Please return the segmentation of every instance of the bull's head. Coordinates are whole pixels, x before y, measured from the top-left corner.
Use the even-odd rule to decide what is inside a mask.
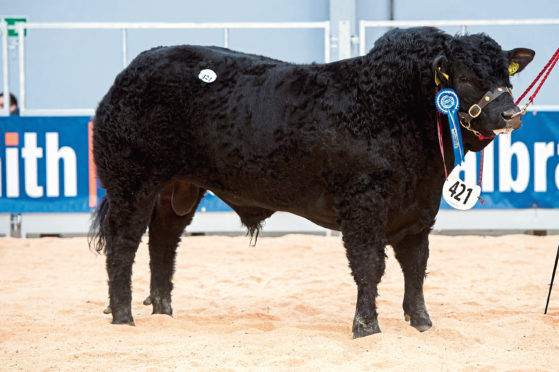
[[[534,50],[523,48],[519,48],[508,51],[503,51],[498,44],[486,35],[482,34],[454,37],[445,54],[441,54],[434,60],[432,65],[436,80],[441,86],[455,89],[460,99],[460,108],[459,115],[462,126],[475,134],[478,138],[491,137],[501,133],[508,133],[521,127],[520,109],[515,105],[510,88],[512,88],[509,77],[523,70],[532,60],[535,54]]]

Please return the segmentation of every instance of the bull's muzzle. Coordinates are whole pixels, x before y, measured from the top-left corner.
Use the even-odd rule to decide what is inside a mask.
[[[494,130],[495,135],[502,134],[508,134],[515,130],[520,128],[522,124],[521,117],[522,111],[516,106],[512,108],[501,113],[502,118],[505,123],[505,127],[500,129]]]

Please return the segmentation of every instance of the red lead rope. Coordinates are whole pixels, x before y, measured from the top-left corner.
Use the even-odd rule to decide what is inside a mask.
[[[542,76],[545,72],[545,75],[533,94],[529,97],[529,101],[524,109],[530,104],[531,104],[541,88],[543,84],[546,80],[549,74],[559,59],[559,47],[555,52],[551,58],[531,84],[517,100],[515,103],[517,106],[521,101],[533,87],[536,83]]]

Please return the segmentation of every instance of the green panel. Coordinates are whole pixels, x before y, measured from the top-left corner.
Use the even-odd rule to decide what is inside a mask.
[[[8,36],[13,37],[17,37],[18,35],[17,30],[16,32],[15,24],[18,22],[27,22],[27,19],[23,17],[6,17],[4,19],[8,26]],[[25,30],[24,35],[27,36],[27,30]]]

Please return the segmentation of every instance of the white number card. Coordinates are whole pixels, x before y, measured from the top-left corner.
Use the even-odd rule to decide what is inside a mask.
[[[217,77],[216,73],[213,70],[209,69],[203,69],[205,70],[201,70],[198,76],[199,79],[206,83],[211,83],[215,81]]]
[[[458,176],[458,170],[456,167],[447,178],[443,186],[443,197],[446,202],[455,209],[464,210],[471,209],[477,202],[482,188],[478,185],[471,185],[461,180]]]

